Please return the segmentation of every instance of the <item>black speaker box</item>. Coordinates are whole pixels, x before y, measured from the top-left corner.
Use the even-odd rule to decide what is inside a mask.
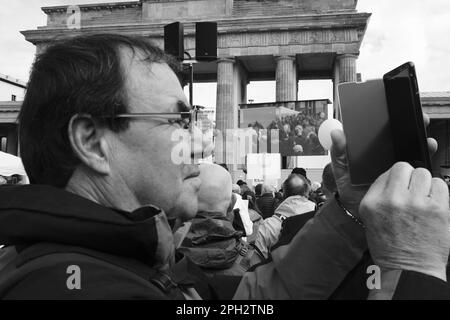
[[[196,34],[195,38],[196,48],[196,60],[213,60],[217,59],[217,22],[197,22],[196,25]]]
[[[164,48],[165,52],[172,55],[176,57],[180,60],[184,60],[184,31],[183,24],[179,23],[180,22],[177,22],[164,26]]]

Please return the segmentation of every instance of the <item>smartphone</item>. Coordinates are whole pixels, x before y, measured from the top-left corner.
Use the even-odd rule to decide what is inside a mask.
[[[396,162],[403,161],[410,163],[414,168],[421,167],[426,168],[431,172],[432,168],[430,155],[428,149],[426,129],[424,123],[419,91],[414,64],[412,62],[408,62],[385,74],[383,78],[385,89],[393,140]]]
[[[385,93],[384,83],[382,79],[377,79],[359,83],[343,83],[338,86],[338,90],[342,116],[342,123],[347,145],[347,159],[349,172],[352,185],[359,186],[368,185],[374,182],[377,177],[390,168],[395,161],[394,150],[390,125],[389,115]]]
[[[424,167],[431,171],[431,161],[429,156],[416,75],[413,64],[408,62],[384,75],[383,79],[379,79],[358,83],[342,83],[338,87],[343,126],[347,142],[347,158],[352,185],[368,185],[374,182],[376,178],[391,167],[395,162],[406,161],[414,167]]]

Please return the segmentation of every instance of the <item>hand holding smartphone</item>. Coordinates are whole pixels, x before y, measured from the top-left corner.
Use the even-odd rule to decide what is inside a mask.
[[[338,89],[342,115],[343,127],[347,142],[347,158],[352,185],[369,185],[380,175],[391,167],[395,162],[404,161],[409,163],[414,167],[423,167],[431,171],[431,162],[427,144],[427,140],[414,65],[408,62],[384,75],[383,79],[373,80],[361,83],[344,83],[339,85]]]

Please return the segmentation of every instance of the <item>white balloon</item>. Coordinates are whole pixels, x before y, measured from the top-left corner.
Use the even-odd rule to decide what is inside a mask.
[[[338,129],[342,130],[343,128],[341,122],[335,119],[328,119],[323,122],[319,128],[318,133],[318,138],[323,148],[327,150],[330,150],[332,143],[331,137],[331,133],[334,129]]]

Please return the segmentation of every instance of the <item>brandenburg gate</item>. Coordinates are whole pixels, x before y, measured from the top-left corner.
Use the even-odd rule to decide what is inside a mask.
[[[218,28],[217,49],[218,61],[198,63],[194,65],[194,82],[217,82],[216,129],[223,130],[238,127],[238,113],[239,105],[247,102],[246,88],[249,81],[262,80],[276,80],[276,101],[297,101],[298,84],[299,80],[312,79],[331,79],[334,84],[334,111],[338,116],[339,112],[336,89],[340,82],[356,81],[356,65],[360,48],[370,16],[370,13],[360,13],[356,11],[357,0],[139,0],[141,1],[98,4],[90,4],[74,7],[62,6],[41,8],[47,14],[47,25],[36,29],[22,32],[26,39],[36,45],[38,53],[53,41],[59,39],[87,33],[103,32],[145,36],[163,48],[164,44],[164,25],[177,21],[184,23],[184,41],[185,49],[191,56],[195,57],[195,22],[217,22]],[[74,18],[77,14],[78,26],[69,25],[69,20]]]

